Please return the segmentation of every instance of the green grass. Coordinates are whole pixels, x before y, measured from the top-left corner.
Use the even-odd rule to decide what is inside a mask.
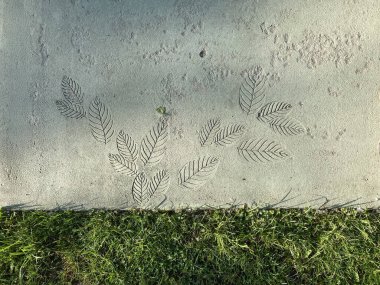
[[[0,284],[280,284],[380,284],[380,215],[374,211],[360,212],[353,210],[318,212],[311,210],[264,210],[242,209],[226,211],[220,210],[189,212],[146,212],[132,211],[122,212],[102,211],[80,212],[46,212],[40,211],[10,212],[3,210],[0,214]]]

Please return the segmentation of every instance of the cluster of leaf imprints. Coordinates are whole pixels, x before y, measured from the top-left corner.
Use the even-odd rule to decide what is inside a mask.
[[[243,112],[248,115],[255,115],[260,122],[267,124],[275,133],[287,136],[298,135],[304,133],[305,129],[298,121],[287,116],[292,108],[291,104],[284,102],[278,102],[274,101],[263,105],[266,94],[265,91],[267,75],[263,75],[261,68],[257,68],[252,74],[248,74],[240,88],[239,95],[239,105]],[[276,142],[268,139],[260,138],[242,141],[237,148],[238,154],[248,161],[259,162],[268,162],[286,158],[290,156],[288,152]],[[233,124],[222,127],[220,118],[212,118],[203,126],[199,133],[199,138],[201,146],[214,144],[220,146],[228,146],[238,141],[243,135],[246,129],[245,125],[237,124]]]
[[[165,193],[169,186],[170,181],[168,171],[164,169],[159,171],[149,180],[143,170],[144,168],[157,165],[162,159],[166,150],[166,145],[168,138],[168,121],[163,117],[150,131],[143,139],[139,149],[133,138],[121,130],[116,139],[118,154],[108,154],[109,160],[116,172],[135,177],[132,186],[132,195],[134,200],[140,205],[147,203],[155,195]],[[64,75],[61,83],[61,87],[64,99],[56,101],[57,108],[65,117],[79,119],[87,117],[88,118],[92,136],[98,141],[105,144],[109,143],[114,134],[112,115],[108,107],[97,97],[90,103],[88,114],[85,110],[83,104],[83,95],[80,85],[70,78]],[[137,167],[139,162],[142,167]]]
[[[130,135],[121,130],[116,138],[117,154],[108,154],[110,163],[116,172],[129,176],[134,177],[132,188],[132,196],[135,202],[140,206],[145,204],[157,194],[164,194],[169,187],[170,179],[168,171],[164,169],[159,171],[149,180],[144,171],[145,167],[149,167],[157,165],[165,155],[168,138],[168,118],[164,115],[143,139],[139,147]],[[256,69],[253,74],[248,74],[240,88],[239,97],[239,104],[243,112],[250,116],[256,114],[256,118],[261,122],[267,124],[275,133],[288,136],[302,134],[306,130],[297,120],[287,117],[292,108],[291,104],[284,102],[270,102],[264,105],[265,93],[265,84],[267,76],[262,74],[262,70]],[[57,108],[65,117],[79,119],[88,117],[92,136],[98,141],[104,144],[109,143],[114,134],[112,115],[107,106],[97,97],[91,102],[87,114],[83,105],[83,96],[80,86],[71,78],[64,76],[62,80],[61,87],[64,99],[56,101]],[[187,163],[179,170],[178,184],[187,189],[196,189],[202,186],[215,174],[219,164],[219,158],[211,156],[203,156]],[[214,118],[207,121],[206,125],[199,131],[199,139],[202,147],[209,145],[228,146],[233,144],[242,138],[246,130],[246,126],[239,124],[232,124],[222,127],[220,118]],[[237,148],[238,154],[248,161],[259,162],[268,162],[283,159],[290,156],[288,152],[276,142],[268,139],[259,138],[241,141]]]

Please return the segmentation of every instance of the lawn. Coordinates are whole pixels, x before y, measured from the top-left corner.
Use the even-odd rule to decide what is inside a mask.
[[[130,211],[92,211],[86,212],[64,211],[49,212],[39,211],[9,211],[3,209],[0,213],[0,284],[229,284],[380,284],[380,216],[378,212],[347,209],[325,211],[288,209],[277,209],[261,210],[248,208],[235,210],[215,210],[168,212]]]

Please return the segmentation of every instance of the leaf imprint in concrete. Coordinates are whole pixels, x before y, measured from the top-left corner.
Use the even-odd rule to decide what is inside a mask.
[[[160,162],[164,155],[166,150],[166,146],[168,135],[167,120],[162,119],[145,137],[142,141],[140,149],[141,160],[144,166],[147,165],[151,166],[155,165]]]
[[[136,164],[132,161],[129,161],[119,154],[109,154],[109,159],[111,164],[115,171],[129,176],[133,176],[137,175],[137,168]]]
[[[113,126],[113,120],[110,112],[108,108],[104,103],[103,104],[97,96],[90,105],[89,110],[89,118],[92,136],[98,141],[107,144],[110,140],[114,133]]]
[[[138,205],[142,206],[148,202],[154,196],[160,194],[164,194],[167,190],[169,186],[170,182],[170,178],[167,170],[159,170],[153,177],[149,182],[144,172],[142,172],[137,175],[133,182],[132,189],[132,195],[134,200]]]
[[[167,170],[161,170],[155,174],[152,179],[149,183],[148,189],[150,197],[151,197],[155,194],[161,194],[165,193],[169,186],[170,182],[170,178]]]
[[[215,157],[209,157],[205,156],[189,162],[179,171],[179,185],[189,189],[196,189],[202,186],[215,175],[219,163],[219,159]]]
[[[207,121],[206,125],[201,129],[199,137],[201,146],[211,145],[213,143],[215,135],[219,131],[221,122],[219,118],[215,118]]]
[[[118,136],[116,141],[117,145],[117,148],[120,154],[121,155],[127,160],[131,161],[136,162],[138,155],[138,149],[137,144],[132,138],[132,137],[127,134],[122,130],[121,129]]]
[[[245,126],[237,124],[232,124],[234,125],[229,125],[219,130],[216,134],[214,139],[214,143],[221,146],[224,146],[232,144],[238,140],[244,133],[245,129]]]
[[[258,139],[254,140],[253,139],[246,141],[242,142],[237,148],[238,152],[242,157],[248,161],[257,162],[269,162],[286,158],[290,156],[288,152],[286,151],[276,142],[264,139]]]
[[[57,100],[56,103],[57,107],[61,114],[66,117],[71,118],[80,119],[86,116],[86,112],[83,106],[83,95],[81,91],[81,86],[72,79],[64,75],[61,84],[61,89],[63,94],[64,100]]]
[[[270,126],[274,132],[275,132],[279,134],[288,136],[295,135],[303,134],[305,132],[305,128],[301,124],[301,123],[294,119],[290,118],[278,118],[271,121],[270,122]]]
[[[62,92],[66,100],[70,101],[73,104],[82,104],[83,102],[83,95],[81,91],[81,88],[78,83],[71,78],[67,76],[63,76],[62,83],[61,81],[61,86]]]
[[[269,122],[274,119],[279,117],[283,117],[285,116],[291,111],[292,105],[288,103],[282,102],[272,102],[263,106],[258,113],[257,118],[259,120],[262,122]]]
[[[65,99],[63,100],[57,100],[56,102],[57,108],[63,116],[70,118],[80,119],[86,116],[86,113],[83,106],[74,104],[69,101]]]
[[[255,114],[256,110],[260,108],[263,102],[265,95],[265,89],[266,77],[255,74],[253,75],[248,74],[247,78],[245,78],[245,82],[241,85],[239,95],[239,104],[242,110],[248,115]]]
[[[140,205],[145,203],[149,200],[148,181],[144,173],[140,172],[136,177],[133,182],[132,189],[132,195],[134,200]]]

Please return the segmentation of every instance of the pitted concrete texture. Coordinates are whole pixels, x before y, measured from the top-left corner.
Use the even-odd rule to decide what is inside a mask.
[[[213,1],[163,0],[157,1],[1,0],[0,5],[0,147],[0,206],[17,208],[68,209],[113,208],[142,208],[169,209],[236,206],[329,208],[346,206],[361,207],[380,207],[380,1],[357,0]]]

